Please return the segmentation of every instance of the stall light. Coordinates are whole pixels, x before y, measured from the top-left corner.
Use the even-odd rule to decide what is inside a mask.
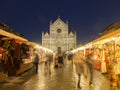
[[[40,47],[44,50],[46,51],[44,52],[48,51],[46,52],[52,52],[53,54],[53,51],[44,47]]]
[[[70,52],[74,53],[79,50],[75,49]]]
[[[120,36],[118,36],[118,39],[120,39]]]
[[[106,39],[105,42],[109,42],[110,40],[111,39]]]
[[[120,36],[118,34],[116,37],[117,40],[120,39]]]
[[[4,58],[3,57],[3,54],[0,54],[0,59]]]
[[[39,48],[39,45],[37,43],[36,48]]]
[[[89,48],[92,48],[92,45],[89,45]]]
[[[118,38],[113,37],[112,40],[114,41]]]
[[[83,50],[85,48],[81,47],[76,50]]]
[[[46,48],[42,48],[46,51],[47,51]]]
[[[73,50],[70,52],[74,53],[80,50],[82,50],[86,47],[80,47],[78,48]]]
[[[52,50],[48,50],[52,53],[54,52]]]
[[[75,53],[77,51],[75,50],[73,51],[71,51],[71,53]]]

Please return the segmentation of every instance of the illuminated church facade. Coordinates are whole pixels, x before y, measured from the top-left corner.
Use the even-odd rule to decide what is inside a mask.
[[[68,23],[67,21],[65,22],[62,20],[61,19],[59,16],[56,21],[52,22],[51,20],[50,23],[50,28],[49,32],[42,32],[42,46],[52,50],[55,52],[65,52],[73,49],[76,48],[76,33],[74,29],[72,28],[69,32]]]

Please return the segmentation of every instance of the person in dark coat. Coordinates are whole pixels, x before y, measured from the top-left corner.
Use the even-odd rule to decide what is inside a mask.
[[[36,74],[38,71],[38,67],[40,59],[38,54],[36,50],[34,52],[35,55],[34,60],[34,64],[36,68]]]
[[[64,67],[64,60],[62,55],[60,55],[59,57],[58,55],[58,60],[59,64],[63,65]]]

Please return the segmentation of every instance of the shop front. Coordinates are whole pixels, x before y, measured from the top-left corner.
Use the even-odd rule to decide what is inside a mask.
[[[114,31],[110,33],[104,35],[94,40],[89,43],[86,44],[81,47],[80,47],[75,50],[73,50],[71,51],[75,53],[78,49],[82,48],[84,51],[85,52],[84,55],[86,57],[92,52],[94,56],[94,67],[100,71],[100,72],[104,74],[105,73],[107,73],[108,74],[110,79],[112,82],[114,81],[117,85],[115,86],[118,86],[120,89],[120,28],[119,28]],[[112,84],[113,85],[114,83],[112,83]]]
[[[28,40],[18,36],[12,33],[10,33],[1,29],[0,30],[0,81],[1,81],[8,77],[8,76],[17,75],[24,72],[26,70],[27,70],[32,67],[32,60],[31,60],[33,56],[32,55],[33,51],[32,53],[32,46],[29,44],[26,43],[29,42]],[[25,59],[27,59],[25,58],[29,59],[29,63],[26,64],[24,60]],[[23,63],[25,67],[25,69],[23,69],[23,68]]]

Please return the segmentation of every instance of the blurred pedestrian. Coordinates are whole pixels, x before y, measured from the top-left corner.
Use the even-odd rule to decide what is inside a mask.
[[[44,62],[44,64],[45,68],[48,68],[48,58],[50,58],[46,55]]]
[[[90,54],[88,54],[87,58],[85,60],[90,70],[90,80],[89,85],[93,84],[92,83],[93,77],[93,71],[94,67],[93,64],[94,56],[91,52]]]
[[[33,62],[36,68],[35,72],[36,70],[36,74],[38,71],[38,67],[40,59],[38,53],[36,49],[34,51],[34,62]]]
[[[53,55],[51,54],[46,54],[46,56],[44,66],[45,71],[51,75],[52,77],[52,72],[54,71],[53,68],[54,68]]]
[[[73,54],[71,53],[68,55],[68,59],[69,61],[72,60]]]
[[[64,66],[64,60],[62,55],[58,56],[57,60],[58,58],[58,62],[60,66]]]
[[[79,52],[77,52],[73,57],[73,64],[75,72],[77,75],[76,87],[79,88],[81,88],[80,81],[81,83],[81,75],[85,76],[84,77],[84,78],[88,78],[90,74],[90,72],[87,64],[84,60],[84,59],[83,55],[79,55]]]

